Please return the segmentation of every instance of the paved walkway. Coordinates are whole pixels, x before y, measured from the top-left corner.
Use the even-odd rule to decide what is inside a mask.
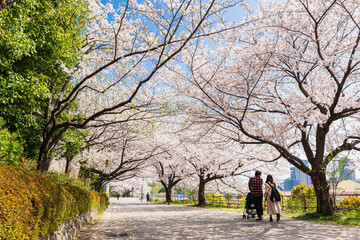
[[[353,240],[360,239],[360,228],[351,227],[287,219],[281,219],[280,222],[269,222],[267,217],[262,221],[256,221],[252,219],[242,219],[242,213],[229,212],[180,206],[170,206],[162,204],[141,203],[138,199],[132,198],[121,198],[120,200],[112,199],[111,204],[94,227],[85,230],[81,235],[80,240],[87,240],[132,239],[141,239],[145,240],[158,239],[260,239],[268,240],[271,239],[315,239],[319,240],[330,239]]]

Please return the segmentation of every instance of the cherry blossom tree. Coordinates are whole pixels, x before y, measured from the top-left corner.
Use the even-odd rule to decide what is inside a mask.
[[[158,114],[153,115],[157,118],[152,119],[151,124],[152,128],[148,130],[148,135],[151,136],[151,142],[158,147],[157,153],[152,156],[147,163],[147,167],[142,169],[140,175],[145,178],[151,178],[153,181],[161,183],[165,190],[166,194],[166,202],[171,203],[171,191],[177,184],[189,175],[188,165],[186,160],[182,154],[182,149],[178,147],[182,144],[177,133],[175,133],[181,129],[181,121],[179,122],[176,118],[177,112],[170,111],[166,116],[159,117]],[[166,108],[173,108],[172,104],[165,99],[161,98],[161,105],[166,105]],[[178,100],[172,99],[173,102]],[[172,114],[175,116],[169,116]]]
[[[278,152],[279,156],[310,176],[313,182],[317,199],[317,212],[329,215],[334,214],[334,206],[329,193],[329,186],[326,179],[326,168],[333,158],[345,151],[360,151],[359,118],[359,62],[360,21],[358,17],[360,13],[360,1],[286,0],[281,2],[271,1],[264,1],[250,17],[256,19],[244,29],[236,29],[221,36],[216,43],[225,42],[216,48],[204,48],[183,52],[182,60],[187,69],[177,66],[169,66],[173,74],[173,78],[167,72],[167,79],[184,79],[183,84],[178,81],[169,83],[181,92],[195,100],[191,111],[207,121],[212,120],[230,138],[244,144],[270,146]],[[305,166],[302,159],[307,159],[312,167]]]
[[[161,149],[163,150],[163,154],[160,154],[152,158],[153,163],[150,170],[154,178],[155,175],[155,181],[160,182],[164,188],[166,193],[166,201],[169,205],[171,201],[171,194],[172,190],[179,182],[193,174],[184,155],[183,149],[181,146],[181,142],[178,135],[174,131],[177,127],[172,124],[162,125],[162,129],[157,130],[156,136],[158,144],[161,144]],[[173,131],[166,130],[164,129],[170,129]]]
[[[166,201],[169,205],[171,201],[172,203],[171,197],[171,193],[173,188],[181,181],[186,178],[188,173],[187,168],[188,168],[187,163],[182,157],[181,155],[177,155],[175,151],[166,151],[166,153],[162,154],[153,165],[156,175],[156,181],[159,181],[165,189],[166,197]]]
[[[130,196],[135,194],[136,195],[141,192],[141,185],[143,184],[142,179],[138,177],[134,177],[126,180],[109,182],[109,186],[111,187],[112,192],[122,193],[124,197],[125,196]]]
[[[199,205],[205,205],[205,186],[210,182],[228,177],[241,175],[248,171],[247,159],[244,156],[241,147],[239,147],[238,143],[232,141],[228,141],[202,124],[203,125],[195,125],[187,129],[187,132],[182,132],[183,141],[182,146],[183,150],[183,154],[191,168],[193,173],[198,179],[198,199]]]
[[[81,153],[77,158],[84,170],[85,174],[89,177],[95,178],[94,186],[96,190],[100,190],[105,184],[114,181],[122,181],[136,177],[139,177],[139,174],[142,168],[145,168],[151,164],[150,159],[163,152],[155,142],[153,142],[153,138],[144,130],[147,124],[141,124],[142,132],[138,132],[139,122],[138,122],[130,126],[130,124],[105,125],[103,128],[94,128],[86,140],[86,145]]]
[[[229,26],[222,21],[222,13],[229,7],[233,6],[238,1],[189,1],[185,0],[179,1],[172,0],[160,1],[146,1],[139,3],[134,0],[129,0],[124,3],[115,3],[93,0],[88,0],[90,15],[87,27],[83,32],[84,42],[82,49],[73,49],[82,53],[82,57],[74,69],[63,68],[69,76],[62,82],[56,82],[43,112],[43,118],[46,123],[42,133],[42,142],[39,155],[37,168],[42,171],[47,171],[52,160],[52,151],[69,129],[81,129],[105,115],[123,115],[131,118],[132,114],[127,112],[146,107],[151,100],[151,92],[147,89],[150,80],[155,77],[156,73],[187,47],[192,45],[193,41],[234,26]]]

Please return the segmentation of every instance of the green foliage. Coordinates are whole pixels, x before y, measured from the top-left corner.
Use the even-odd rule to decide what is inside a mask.
[[[293,188],[291,191],[291,196],[290,200],[295,201],[302,202],[303,204],[304,200],[305,199],[306,199],[307,202],[312,202],[316,200],[315,192],[313,184],[308,187],[303,183],[302,183],[297,186],[293,187]],[[300,195],[315,195],[313,196],[306,196],[305,198]]]
[[[117,192],[110,191],[110,198],[113,197],[111,198],[117,197],[118,192],[117,194]],[[120,196],[121,198],[121,193]]]
[[[45,236],[57,230],[60,225],[73,219],[78,214],[86,213],[92,209],[97,208],[102,211],[108,205],[107,198],[96,193],[79,187],[68,185],[63,186],[57,183],[47,176],[43,175],[38,172],[25,170],[20,168],[0,164],[0,239],[14,240],[21,239],[37,239]]]
[[[327,167],[326,172],[329,184],[330,184],[333,199],[335,200],[336,198],[336,193],[339,189],[338,188],[339,181],[340,182],[348,178],[354,171],[355,170],[347,171],[346,172],[348,165],[348,159],[347,157],[339,158],[334,158],[331,152],[331,159]]]
[[[103,177],[97,174],[93,174],[92,176],[91,174],[90,181],[91,181],[90,184],[91,189],[100,193],[103,191],[103,187],[107,181],[107,178],[105,177]]]
[[[53,172],[48,172],[44,174],[49,177],[60,185],[67,186],[72,185],[70,186],[75,186],[86,189],[90,190],[90,186],[83,181],[69,177],[69,175],[65,173]]]
[[[299,184],[299,185],[294,187],[291,191],[291,197],[288,199],[284,199],[284,204],[290,209],[295,208],[293,209],[299,210],[299,207],[304,208],[306,201],[306,207],[315,207],[316,205],[316,200],[315,191],[313,185],[311,185],[308,187],[303,183]],[[283,193],[279,191],[281,196]],[[311,195],[313,196],[308,196]]]
[[[154,193],[154,194],[158,194],[161,189],[163,189],[163,185],[160,183],[153,183],[152,182],[151,187],[154,185],[153,189]],[[150,188],[150,185],[149,186]]]
[[[5,125],[4,121],[0,116],[0,162],[18,166],[23,156],[23,146],[21,140],[19,140],[20,136],[16,133],[10,133],[8,129],[3,125]]]
[[[25,151],[30,159],[38,156],[39,148],[41,141],[41,132],[45,123],[43,115],[47,101],[51,96],[56,96],[59,92],[65,79],[68,77],[65,68],[72,68],[79,62],[81,55],[79,49],[82,44],[82,37],[81,32],[86,24],[87,8],[84,1],[68,0],[51,1],[37,0],[22,0],[14,3],[0,13],[0,115],[6,121],[6,125],[12,133],[18,130],[25,142]]]
[[[355,225],[359,226],[360,224],[360,211],[359,211],[355,213],[349,212],[351,213],[335,213],[334,215],[330,216],[325,215],[317,213],[311,213],[303,214],[296,216],[292,217],[296,219],[297,219],[313,221],[318,221],[322,222],[339,224],[344,225]]]
[[[197,199],[197,189],[195,188],[191,188],[184,187],[180,188],[179,189],[177,192],[180,193],[185,194],[185,196],[187,196],[190,201],[195,202]],[[180,189],[182,190],[180,191],[179,191]]]
[[[231,193],[226,193],[225,197],[227,201],[228,201],[232,200],[233,196]]]
[[[358,210],[349,210],[343,209],[343,211],[348,212],[360,212],[360,197],[358,196],[348,196],[341,200],[340,203],[339,208],[353,208]]]
[[[103,199],[105,199],[105,206],[108,206],[110,203],[109,197],[107,193],[104,192],[99,195],[103,196]]]
[[[107,195],[109,194],[105,192],[101,192],[100,194],[106,197],[110,197]]]
[[[165,203],[166,201],[161,200],[157,198],[153,200],[151,200],[151,202],[156,203]]]
[[[88,167],[81,163],[80,164],[79,178],[81,179],[85,179],[83,180],[86,181],[88,186],[90,186],[90,189],[100,193],[102,190],[102,188],[107,181],[108,181],[106,177],[100,176],[99,174],[89,171]]]
[[[237,198],[240,199],[241,199],[245,196],[243,194],[239,193],[238,195],[237,193]]]
[[[226,200],[223,194],[219,193],[214,193],[216,194],[207,194],[206,198],[206,202],[209,204],[218,205],[222,205],[226,203]]]
[[[68,158],[73,158],[81,152],[81,147],[84,146],[84,141],[85,137],[89,134],[85,131],[80,129],[69,129],[65,134],[63,138],[64,143],[62,147],[64,151],[63,157]]]
[[[65,132],[65,133],[59,145],[62,150],[59,155],[55,153],[55,158],[65,158],[66,160],[66,167],[65,171],[68,175],[70,173],[69,172],[72,160],[79,154],[81,153],[81,148],[85,145],[84,141],[88,133],[87,131],[79,129],[70,129]]]
[[[208,203],[212,203],[214,195],[210,193],[206,195],[206,202]]]
[[[246,200],[246,196],[243,196],[240,200],[240,204],[243,206],[245,206]]]
[[[345,171],[348,166],[348,161],[349,161],[347,157],[342,157],[344,158],[331,158],[331,160],[328,165],[326,171],[328,177],[330,181],[331,182],[336,181],[334,182],[339,182],[345,179],[354,172],[354,170],[350,171],[348,171],[345,175]]]
[[[164,187],[162,188],[157,192],[160,193],[165,193],[166,191]]]
[[[148,183],[148,187],[151,187],[151,195],[153,198],[154,190],[155,186],[156,188],[156,183],[154,182],[150,183]]]
[[[36,160],[23,157],[19,162],[19,167],[21,167],[25,169],[31,170],[35,170],[37,165],[37,164]]]

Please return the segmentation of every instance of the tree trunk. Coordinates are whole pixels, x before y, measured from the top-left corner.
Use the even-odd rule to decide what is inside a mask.
[[[166,201],[168,204],[169,205],[172,201],[171,196],[171,192],[173,187],[177,185],[176,184],[180,182],[182,179],[178,178],[180,179],[175,180],[174,181],[175,177],[175,175],[173,178],[169,178],[169,183],[167,184],[163,181],[161,179],[160,183],[162,184],[165,189],[166,193]]]
[[[163,186],[165,190],[166,196],[166,201],[168,204],[169,206],[170,202],[172,202],[171,197],[171,191],[173,186],[170,185],[172,184],[167,184],[163,181],[160,181],[160,182]]]
[[[327,183],[325,171],[319,170],[310,175],[313,182],[316,196],[317,200],[317,213],[320,213],[326,215],[333,215],[335,207],[330,195],[329,188],[328,184]]]
[[[47,149],[46,147],[42,146],[40,150],[40,152],[37,165],[37,170],[38,170],[42,172],[47,172],[49,169],[51,160],[50,153]]]
[[[171,192],[172,188],[171,186],[167,186],[169,187],[165,187],[166,193],[166,201],[168,204],[169,206],[170,202],[172,202],[171,196]]]
[[[73,158],[69,157],[67,158],[66,159],[65,173],[68,175],[70,174],[70,166]]]
[[[199,204],[197,205],[202,206],[206,205],[205,196],[205,185],[206,183],[203,177],[204,176],[200,176],[199,187],[198,196]]]

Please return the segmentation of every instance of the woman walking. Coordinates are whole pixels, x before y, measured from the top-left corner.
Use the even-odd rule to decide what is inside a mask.
[[[271,198],[272,187],[276,188],[276,184],[273,179],[272,175],[268,174],[267,177],[265,185],[265,192],[264,196],[265,200],[265,204],[267,205],[267,212],[270,216],[270,221],[273,221],[272,216],[276,214],[277,218],[277,222],[278,221],[280,220],[280,216],[282,212],[281,208],[280,203],[279,201],[272,201]]]

